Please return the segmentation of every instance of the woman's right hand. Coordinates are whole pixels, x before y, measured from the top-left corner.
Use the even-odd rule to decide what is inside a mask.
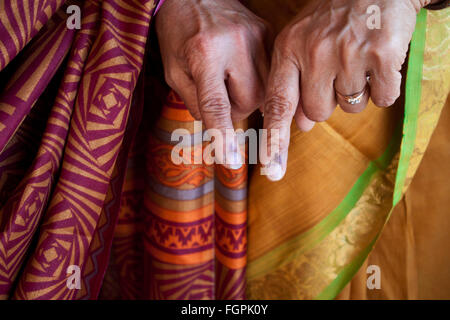
[[[269,70],[269,49],[271,37],[267,23],[252,13],[237,0],[166,0],[156,17],[156,28],[162,56],[166,81],[171,88],[178,93],[195,119],[204,121],[206,129],[219,129],[226,138],[226,129],[233,129],[232,121],[237,121],[247,118],[250,114],[263,105],[265,84]],[[227,159],[240,158],[236,141],[234,140],[223,148]]]

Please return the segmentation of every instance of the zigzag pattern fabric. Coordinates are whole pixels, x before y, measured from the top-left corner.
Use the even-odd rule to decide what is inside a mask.
[[[157,4],[153,1],[124,1],[120,0],[90,1],[2,1],[0,12],[0,66],[7,82],[2,84],[0,100],[0,183],[1,188],[0,235],[0,297],[22,299],[69,299],[96,298],[100,289],[115,222],[114,215],[119,203],[115,193],[120,192],[124,174],[123,169],[136,125],[131,119],[142,104],[134,93],[143,63],[150,21]],[[82,7],[81,30],[71,30],[66,27],[66,9],[71,3]],[[67,288],[67,268],[71,265],[79,266],[83,275],[80,291]],[[37,130],[35,118],[42,115],[42,109],[49,114],[42,133]],[[28,137],[39,137],[37,150],[30,150]],[[49,93],[51,85],[60,85],[54,97]]]

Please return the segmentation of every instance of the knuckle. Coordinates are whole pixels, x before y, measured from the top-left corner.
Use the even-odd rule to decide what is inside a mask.
[[[202,32],[195,35],[186,41],[184,48],[184,52],[183,52],[186,57],[197,56],[199,55],[204,57],[209,56],[213,49],[215,45],[216,40],[216,36],[212,33],[206,32]]]
[[[272,120],[277,121],[281,121],[289,118],[293,116],[294,112],[294,107],[291,102],[287,100],[283,97],[279,95],[274,95],[268,99],[265,103],[265,112]]]
[[[275,39],[274,43],[274,47],[279,49],[282,53],[290,49],[293,44],[299,43],[303,43],[302,39],[303,40],[307,41],[307,35],[305,31],[309,23],[309,18],[304,18],[300,21],[298,21],[294,24],[291,24],[287,26],[279,33]],[[271,30],[270,26],[268,30]],[[291,52],[287,52],[288,55]]]
[[[320,38],[317,38],[310,40],[308,45],[309,51],[309,55],[311,64],[313,67],[316,66],[322,65],[327,58],[331,49],[330,41],[326,39]]]
[[[296,37],[296,30],[295,26],[289,26],[285,28],[277,35],[277,36],[274,42],[274,46],[277,47],[288,47],[290,43],[294,42],[293,41]]]
[[[226,38],[231,39],[232,42],[236,48],[245,48],[247,45],[250,32],[253,32],[253,28],[255,28],[255,26],[248,27],[243,24],[237,23],[229,26],[228,25],[227,31],[222,35]]]
[[[228,103],[225,98],[218,96],[211,96],[213,95],[202,98],[200,101],[201,108],[203,113],[210,114],[217,116],[225,115],[230,113],[230,107]]]
[[[396,53],[397,49],[398,51],[399,45],[398,40],[391,36],[383,40],[379,45],[382,51],[383,50],[386,54],[390,55]]]
[[[404,55],[399,49],[398,44],[395,40],[391,39],[384,39],[386,40],[376,42],[369,50],[369,54],[374,60],[376,65],[380,67],[382,66],[386,67],[386,66],[394,68],[398,70],[400,69],[406,56],[406,50]]]
[[[216,45],[215,44],[216,40],[214,35],[207,33],[199,33],[188,40],[185,45],[184,50],[184,58],[186,62],[188,67],[193,75],[199,75],[204,72],[206,67],[207,69],[211,64],[215,60],[214,55]]]
[[[290,57],[292,53],[290,47],[290,42],[288,37],[285,34],[281,35],[281,34],[275,39],[274,46],[274,53],[278,56],[282,58]]]
[[[305,34],[305,30],[306,30],[309,23],[309,18],[303,18],[303,19],[287,26],[287,27],[283,29],[283,33],[285,34],[287,38],[292,39],[297,39],[303,35]]]
[[[308,44],[309,52],[312,57],[317,57],[322,55],[322,54],[325,50],[324,45],[324,41],[321,39],[319,39],[315,38],[317,39],[312,39],[308,40]]]
[[[247,26],[241,23],[234,23],[236,24],[232,24],[229,29],[230,33],[237,36],[238,37],[243,37],[247,35],[248,31],[248,30]],[[255,27],[255,23],[251,26],[254,28]]]

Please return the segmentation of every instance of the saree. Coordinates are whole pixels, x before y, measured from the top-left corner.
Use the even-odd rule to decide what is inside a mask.
[[[408,189],[430,140],[449,92],[448,52],[446,28],[449,22],[447,11],[420,14],[411,48],[404,96],[393,109],[375,109],[372,105],[356,118],[338,111],[328,123],[320,124],[308,135],[293,131],[287,177],[279,183],[271,183],[259,174],[259,169],[245,165],[236,171],[209,164],[175,165],[170,157],[174,144],[170,134],[180,127],[190,132],[190,141],[199,141],[192,149],[192,157],[209,146],[199,138],[194,121],[183,102],[162,80],[161,62],[151,21],[162,1],[93,0],[81,1],[3,1],[0,14],[0,298],[7,299],[292,299],[334,298],[350,282],[373,248],[392,211]],[[270,1],[246,1],[250,8],[279,27],[304,3],[285,1],[274,10]],[[75,4],[81,8],[82,18],[80,31],[66,28],[67,7]],[[79,270],[81,283],[77,288],[68,285],[75,270]],[[234,126],[244,128],[254,124],[240,123]],[[377,132],[368,137],[366,131]]]

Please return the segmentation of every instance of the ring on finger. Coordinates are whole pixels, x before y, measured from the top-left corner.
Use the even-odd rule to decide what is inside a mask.
[[[364,89],[361,91],[357,93],[350,95],[344,95],[340,93],[337,90],[336,93],[337,97],[349,104],[351,105],[355,105],[360,103],[362,102],[365,95],[368,91],[368,85],[366,85]]]
[[[369,90],[370,76],[371,75],[367,75],[366,77],[367,83],[363,90],[360,91],[356,93],[350,95],[346,95],[342,94],[336,90],[335,90],[337,97],[346,102],[347,104],[354,105],[358,104],[362,102],[364,97]]]

